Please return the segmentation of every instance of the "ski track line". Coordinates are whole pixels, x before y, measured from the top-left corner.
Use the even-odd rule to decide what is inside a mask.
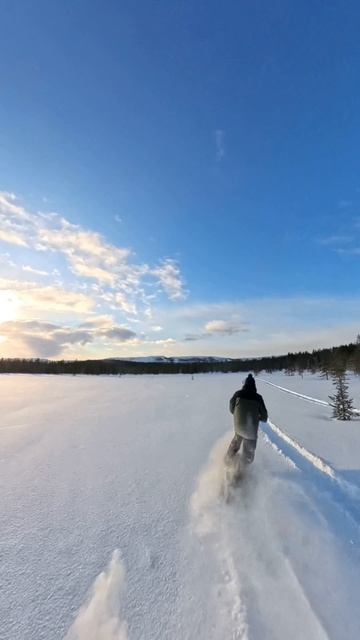
[[[329,406],[328,402],[305,395],[286,388],[261,378],[258,378],[258,380],[276,388],[280,390],[300,398],[304,399],[304,400],[325,406]]]
[[[262,435],[265,442],[270,446],[280,455],[285,459],[289,466],[290,466],[299,471],[300,471],[299,467],[296,464],[290,457],[286,455],[276,443],[272,441],[265,431],[262,431]]]
[[[354,485],[338,476],[335,470],[319,456],[314,454],[298,443],[295,439],[291,437],[282,429],[269,420],[265,423],[262,423],[261,428],[265,439],[280,455],[286,459],[287,463],[301,471],[307,471],[312,468],[315,471],[320,473],[323,478],[328,478],[329,483],[328,489],[332,489],[331,493],[334,499],[345,512],[351,516],[358,526],[360,525],[360,490]]]
[[[329,402],[325,401],[302,394],[276,384],[261,378],[258,378],[258,380],[276,388],[284,392],[302,399],[306,401],[324,406],[330,406]],[[360,409],[353,408],[353,412],[358,415],[360,415]]]
[[[334,469],[321,458],[307,449],[293,438],[289,436],[286,432],[269,420],[267,423],[273,431],[283,440],[297,451],[301,456],[305,458],[315,467],[320,471],[328,476],[333,479],[341,483],[342,482],[338,477]]]

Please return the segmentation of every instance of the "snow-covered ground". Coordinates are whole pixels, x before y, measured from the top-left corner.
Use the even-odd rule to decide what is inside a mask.
[[[332,410],[329,404],[329,395],[334,395],[335,389],[331,380],[324,380],[319,375],[305,374],[302,378],[298,376],[289,376],[279,373],[274,373],[270,375],[260,375],[257,380],[259,388],[267,400],[271,420],[278,426],[285,429],[289,435],[293,436],[308,448],[325,459],[345,476],[351,476],[352,480],[360,485],[360,415],[352,421],[342,422],[331,419]],[[360,378],[348,376],[349,391],[354,401],[354,408],[360,408]]]
[[[0,637],[6,640],[228,640],[353,640],[360,637],[358,598],[360,583],[360,419],[347,424],[334,421],[326,403],[332,384],[315,376],[260,375],[256,382],[269,408],[269,423],[263,426],[255,462],[228,504],[220,496],[224,476],[222,459],[231,435],[231,417],[228,411],[229,396],[242,385],[243,374],[189,376],[64,377],[46,376],[2,376],[0,387],[1,414]],[[360,383],[354,379],[351,386],[356,406],[360,407]],[[283,389],[311,397],[302,398]]]

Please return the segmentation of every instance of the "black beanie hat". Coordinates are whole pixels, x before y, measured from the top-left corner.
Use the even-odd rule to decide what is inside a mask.
[[[256,386],[255,381],[252,374],[250,373],[247,377],[244,383],[243,388],[245,390],[256,393]]]

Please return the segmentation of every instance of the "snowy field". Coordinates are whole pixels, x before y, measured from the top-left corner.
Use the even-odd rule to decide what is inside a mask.
[[[1,409],[0,636],[2,640],[318,640],[354,640],[360,637],[360,418],[346,424],[332,420],[327,396],[333,391],[331,383],[314,376],[259,375],[256,382],[269,410],[269,423],[262,425],[255,462],[227,505],[219,494],[224,476],[222,459],[231,435],[232,423],[228,408],[229,396],[242,385],[243,374],[187,376],[145,376],[107,377],[1,376]],[[360,381],[350,382],[356,408],[360,408]]]

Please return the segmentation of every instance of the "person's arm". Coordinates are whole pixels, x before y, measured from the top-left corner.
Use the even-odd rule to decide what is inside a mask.
[[[260,421],[265,422],[267,422],[268,418],[268,413],[263,399],[261,395],[259,399],[260,400],[259,407],[259,415]]]
[[[236,391],[230,400],[229,407],[230,411],[232,414],[234,413],[235,405],[237,394],[237,392]]]

